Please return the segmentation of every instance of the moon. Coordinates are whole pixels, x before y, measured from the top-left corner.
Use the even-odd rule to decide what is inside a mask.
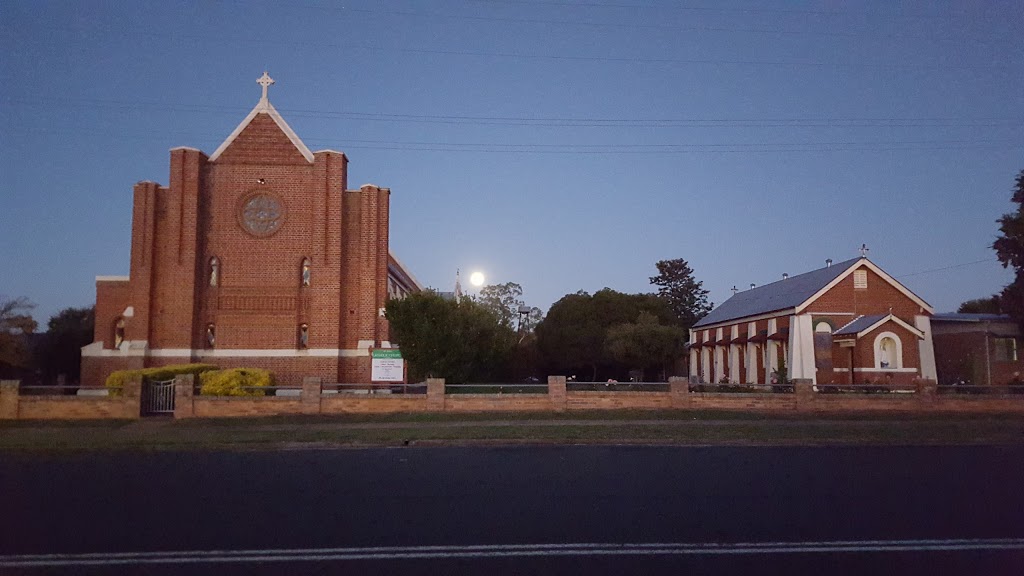
[[[483,285],[485,281],[485,277],[482,272],[476,271],[471,274],[470,279],[470,283],[474,286],[479,287]]]

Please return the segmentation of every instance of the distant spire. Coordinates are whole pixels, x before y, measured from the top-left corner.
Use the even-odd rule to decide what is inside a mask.
[[[457,268],[455,284],[454,293],[456,301],[460,302],[463,294],[462,291],[460,279],[460,269]]]
[[[269,86],[274,84],[275,82],[268,74],[265,70],[263,74],[258,80],[257,78],[257,83],[262,86],[262,90],[261,103],[268,101],[268,90]]]

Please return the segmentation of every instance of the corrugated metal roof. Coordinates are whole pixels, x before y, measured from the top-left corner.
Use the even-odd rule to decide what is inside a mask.
[[[849,335],[855,335],[864,330],[888,316],[887,314],[881,314],[879,315],[866,315],[858,317],[846,325],[834,332],[832,336]]]
[[[962,313],[941,313],[932,315],[932,321],[965,322],[1013,322],[1013,320],[1009,315],[999,314],[984,314]]]
[[[804,302],[839,276],[862,258],[858,257],[815,270],[738,293],[717,307],[695,324],[694,328],[794,307]]]

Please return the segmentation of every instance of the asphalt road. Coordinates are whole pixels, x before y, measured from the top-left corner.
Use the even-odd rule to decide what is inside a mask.
[[[865,574],[1024,574],[1024,447],[565,447],[467,447],[263,452],[91,454],[64,456],[0,455],[0,574],[393,574],[545,574],[714,573]]]

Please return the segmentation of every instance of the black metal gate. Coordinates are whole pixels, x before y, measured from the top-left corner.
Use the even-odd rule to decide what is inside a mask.
[[[141,393],[141,411],[143,416],[166,414],[173,414],[175,406],[175,381],[172,379],[164,381],[155,381],[147,380],[143,382]]]

